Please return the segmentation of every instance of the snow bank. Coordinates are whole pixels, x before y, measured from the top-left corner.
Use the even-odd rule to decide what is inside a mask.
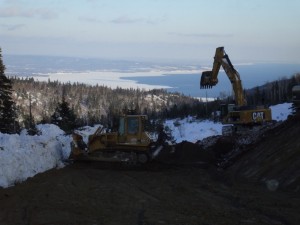
[[[292,103],[282,103],[284,104],[273,105],[275,106],[270,106],[272,113],[272,119],[278,121],[283,121],[287,119],[289,115],[291,115],[293,111],[292,107]]]
[[[39,136],[29,136],[25,130],[20,135],[16,134],[12,135],[0,133],[0,187],[8,187],[16,183],[21,182],[37,174],[53,168],[59,168],[64,167],[63,160],[67,158],[70,152],[70,137],[64,135],[64,132],[54,125],[46,125],[38,125],[38,129],[43,133]]]
[[[215,123],[211,121],[207,120],[201,120],[203,121],[194,119],[191,117],[187,117],[189,118],[181,119],[169,120],[165,122],[164,126],[171,130],[171,135],[173,136],[176,143],[179,143],[183,141],[188,141],[194,143],[205,138],[210,136],[221,135],[222,133],[222,124],[220,123]]]
[[[188,141],[194,143],[205,138],[210,136],[221,135],[222,133],[222,123],[215,123],[211,121],[205,120],[207,121],[196,120],[191,117],[187,117],[189,118],[170,120],[166,121],[164,125],[170,129],[171,133],[174,138],[176,143],[179,143],[183,141]],[[278,121],[285,121],[288,117],[293,112],[292,107],[292,103],[285,103],[276,105],[270,107],[272,112],[272,119]]]

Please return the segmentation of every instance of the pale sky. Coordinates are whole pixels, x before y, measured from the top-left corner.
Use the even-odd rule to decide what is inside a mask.
[[[295,0],[0,0],[0,45],[3,54],[16,54],[91,57],[117,59],[199,61],[206,61],[211,62],[216,47],[223,46],[230,56],[234,55],[234,63],[243,62],[269,61],[300,63],[300,0]]]

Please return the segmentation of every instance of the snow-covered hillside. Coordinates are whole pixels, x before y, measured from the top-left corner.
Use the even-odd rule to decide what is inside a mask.
[[[38,129],[41,131],[41,135],[37,136],[29,136],[25,130],[19,135],[16,134],[12,135],[0,133],[0,186],[5,188],[11,186],[37,174],[53,168],[60,168],[64,167],[64,160],[67,159],[70,153],[70,146],[71,138],[69,135],[65,135],[61,129],[54,125],[50,124],[38,125]],[[196,142],[197,141],[207,137],[221,134],[222,126],[220,123],[214,123],[211,121],[205,121],[195,120],[189,117],[189,118],[179,120],[170,120],[165,122],[165,126],[170,130],[172,135],[177,143],[184,141]],[[287,118],[292,112],[290,103],[286,103],[270,107],[273,109],[272,110],[273,119],[279,121],[286,120]],[[80,132],[86,139],[88,134],[92,134],[98,126],[93,127],[84,127]]]

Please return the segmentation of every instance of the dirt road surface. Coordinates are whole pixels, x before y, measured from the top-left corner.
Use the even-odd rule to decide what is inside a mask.
[[[223,172],[210,167],[205,168],[194,166],[179,167],[153,163],[151,169],[147,168],[138,169],[122,168],[104,164],[92,163],[90,164],[70,165],[62,169],[49,171],[39,175],[13,187],[0,190],[0,224],[7,225],[48,225],[52,224],[79,225],[113,224],[136,225],[175,224],[181,225],[186,224],[202,224],[207,225],[226,224],[297,224],[300,220],[299,207],[300,203],[299,194],[295,193],[268,190],[265,186],[251,183],[230,180],[224,176]]]

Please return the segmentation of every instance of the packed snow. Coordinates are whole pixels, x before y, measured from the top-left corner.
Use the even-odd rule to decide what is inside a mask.
[[[45,125],[38,125],[38,129],[41,131],[42,135],[38,136],[31,136],[27,135],[27,131],[23,130],[20,135],[16,134],[11,135],[0,133],[0,187],[7,187],[16,183],[24,181],[27,177],[31,177],[38,173],[40,173],[53,168],[60,168],[64,166],[63,161],[62,161],[70,151],[70,137],[64,135],[64,132],[56,126],[51,124]]]
[[[292,103],[282,103],[284,104],[273,105],[275,106],[270,106],[272,113],[272,119],[278,121],[283,121],[287,119],[289,115],[293,114]]]
[[[0,187],[6,188],[8,187],[24,181],[28,178],[51,169],[64,167],[64,162],[68,157],[71,150],[70,148],[71,136],[66,134],[59,128],[52,124],[45,124],[43,125],[38,125],[37,128],[41,133],[40,135],[32,136],[28,135],[26,130],[24,130],[19,134],[4,134],[0,133]],[[183,141],[195,142],[203,139],[207,137],[221,134],[222,126],[223,125],[207,120],[202,121],[189,117],[184,119],[170,120],[166,121],[164,125],[171,133],[176,143],[179,143]],[[273,119],[279,121],[284,121],[292,113],[291,104],[289,103],[271,106]],[[92,127],[84,127],[77,131],[84,136],[85,141],[87,140],[88,134],[92,134],[100,125]]]
[[[174,142],[179,143],[183,141],[188,141],[194,143],[205,138],[210,136],[221,135],[222,133],[222,124],[220,123],[214,123],[213,121],[207,120],[198,120],[198,121],[191,117],[186,117],[188,118],[181,119],[167,120],[164,125],[167,130],[170,129],[171,131],[171,136],[174,137]]]

